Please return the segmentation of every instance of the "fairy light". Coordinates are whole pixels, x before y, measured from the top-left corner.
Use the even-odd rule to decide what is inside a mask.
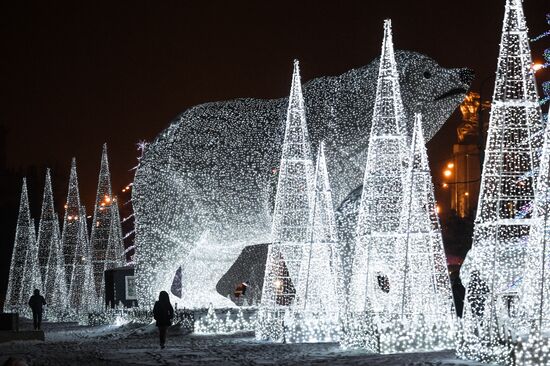
[[[533,72],[526,25],[521,0],[507,0],[506,5],[493,100],[490,118],[487,143],[472,247],[461,269],[461,277],[466,289],[463,320],[463,333],[457,349],[457,354],[463,358],[486,362],[504,363],[509,362],[512,348],[509,338],[509,331],[514,330],[517,322],[517,279],[522,277],[525,264],[525,247],[532,223],[530,212],[519,214],[533,199],[539,164],[539,152],[542,146],[542,134],[543,124]],[[514,184],[521,180],[525,184]]]

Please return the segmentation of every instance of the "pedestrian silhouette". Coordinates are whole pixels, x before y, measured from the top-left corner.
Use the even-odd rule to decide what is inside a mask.
[[[172,305],[170,304],[168,292],[162,290],[159,295],[159,300],[155,302],[153,312],[154,318],[156,321],[156,325],[159,329],[159,333],[160,345],[161,349],[165,349],[166,335],[168,327],[172,324],[172,320],[174,316],[174,311]]]
[[[30,298],[28,304],[31,307],[33,315],[33,320],[34,330],[40,330],[41,326],[43,307],[46,303],[44,297],[40,295],[40,291],[38,289],[34,289],[34,294]]]

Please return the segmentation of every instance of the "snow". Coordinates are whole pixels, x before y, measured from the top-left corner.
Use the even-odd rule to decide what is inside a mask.
[[[99,326],[89,327],[79,326],[74,323],[44,323],[43,327],[46,334],[46,341],[19,342],[0,343],[0,365],[9,357],[23,358],[32,365],[168,365],[327,365],[335,366],[344,365],[440,365],[482,365],[474,362],[459,360],[452,351],[406,354],[379,355],[357,350],[347,351],[342,349],[335,343],[299,344],[278,344],[256,341],[252,333],[221,336],[201,336],[184,333],[176,324],[169,329],[166,349],[161,350],[158,345],[158,337],[156,327],[152,324],[126,324],[119,326]],[[31,324],[27,321],[22,324],[22,329],[30,329]]]

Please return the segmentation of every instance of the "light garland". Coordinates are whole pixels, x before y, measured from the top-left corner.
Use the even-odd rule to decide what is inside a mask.
[[[543,126],[534,77],[526,25],[521,0],[507,0],[497,70],[480,191],[472,248],[468,254],[461,271],[461,277],[466,288],[463,334],[457,352],[461,357],[484,362],[510,362],[511,346],[509,332],[515,328],[517,321],[518,281],[523,275],[525,263],[525,247],[532,223],[531,214],[516,215],[533,200],[539,165],[539,153],[542,146]]]

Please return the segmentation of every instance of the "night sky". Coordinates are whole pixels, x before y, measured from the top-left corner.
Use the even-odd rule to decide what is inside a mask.
[[[189,107],[204,102],[246,97],[265,98],[283,97],[288,94],[293,58],[300,59],[303,81],[326,75],[337,75],[368,63],[379,54],[382,37],[382,23],[384,18],[392,18],[395,47],[425,53],[445,67],[469,67],[478,74],[473,89],[478,90],[481,80],[495,73],[505,0],[360,1],[147,1],[118,2],[4,1],[0,6],[0,122],[7,130],[7,167],[12,170],[36,165],[41,182],[45,165],[54,168],[55,200],[60,208],[65,198],[71,156],[76,156],[82,198],[89,214],[92,210],[100,161],[101,145],[107,141],[114,189],[118,190],[132,180],[131,168],[136,165],[136,141],[153,139],[175,116]],[[531,37],[550,28],[544,20],[550,6],[547,0],[525,0],[524,4]],[[457,113],[429,145],[432,157],[450,157],[458,117]],[[542,61],[541,53],[550,43],[548,38],[533,45],[534,59]],[[29,185],[32,195],[42,195],[41,185]],[[493,91],[489,82],[483,92],[488,97]],[[2,230],[14,231],[4,224]],[[13,216],[16,212],[2,213]]]

